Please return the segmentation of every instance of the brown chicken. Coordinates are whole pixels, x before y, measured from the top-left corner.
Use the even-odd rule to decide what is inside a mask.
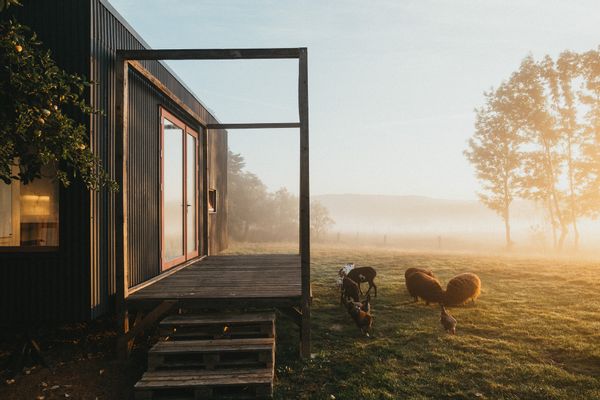
[[[456,328],[457,322],[455,318],[453,317],[448,313],[443,305],[441,305],[441,312],[440,321],[445,331],[449,333],[454,334],[456,333]]]

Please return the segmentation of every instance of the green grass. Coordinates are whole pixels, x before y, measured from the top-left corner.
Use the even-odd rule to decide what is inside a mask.
[[[313,306],[312,311],[313,358],[307,361],[297,360],[297,330],[282,317],[278,326],[276,399],[474,399],[600,399],[600,264],[592,262],[457,254],[420,254],[373,248],[340,248],[313,245],[312,257]],[[423,267],[433,270],[444,286],[451,277],[462,272],[475,272],[482,279],[482,295],[476,304],[450,308],[458,322],[457,335],[444,334],[439,323],[439,307],[411,302],[404,285],[404,270],[410,267]],[[377,268],[379,297],[373,300],[373,313],[376,319],[372,338],[362,337],[350,318],[339,304],[339,293],[335,283],[338,269],[346,262]],[[238,246],[233,252],[287,251],[293,247]]]

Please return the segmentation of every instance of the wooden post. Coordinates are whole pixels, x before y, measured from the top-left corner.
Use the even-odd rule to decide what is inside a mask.
[[[202,233],[202,237],[204,250],[204,255],[210,255],[209,228],[210,218],[208,210],[209,194],[209,167],[210,163],[208,158],[209,156],[208,150],[209,144],[209,130],[208,129],[202,129],[202,159],[203,177],[202,175],[203,183],[203,207],[202,209],[204,221]],[[228,153],[226,157],[229,157]]]
[[[115,177],[120,189],[116,196],[115,248],[116,252],[116,309],[120,332],[123,336],[129,329],[129,318],[125,300],[127,296],[128,284],[127,245],[127,152],[128,92],[128,62],[117,54],[116,65],[116,93],[115,116],[116,121],[115,144]],[[128,354],[121,349],[117,349],[121,358],[127,358]]]
[[[300,248],[301,270],[301,282],[302,290],[301,307],[302,317],[300,331],[300,353],[301,357],[306,358],[310,357],[310,248],[310,205],[309,170],[309,129],[308,106],[308,83],[307,48],[301,48],[299,52],[299,77],[298,88],[299,108],[300,130]]]

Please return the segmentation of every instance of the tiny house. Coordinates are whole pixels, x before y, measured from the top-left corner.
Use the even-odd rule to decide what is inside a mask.
[[[28,0],[23,7],[10,8],[15,18],[34,30],[62,69],[88,77],[93,83],[86,95],[90,105],[102,112],[80,121],[88,127],[90,147],[120,186],[118,192],[88,190],[78,181],[65,189],[49,178],[40,179],[28,185],[0,183],[0,321],[7,325],[23,325],[86,321],[116,312],[122,324],[122,341],[128,345],[138,332],[175,308],[213,310],[260,308],[278,309],[299,326],[301,355],[310,355],[310,235],[307,48],[253,49],[176,49],[152,50],[106,0]],[[264,254],[244,256],[219,256],[228,246],[227,163],[228,129],[251,129],[288,128],[299,130],[300,158],[299,254]],[[162,60],[171,59],[203,60],[298,59],[298,122],[222,124]],[[129,331],[130,315],[136,313],[136,325]]]
[[[206,128],[206,124],[218,123],[215,117],[170,69],[159,60],[139,63],[185,105],[185,109],[134,69],[129,72],[128,87],[129,109],[127,158],[128,184],[123,193],[128,204],[127,247],[128,287],[133,288],[183,263],[219,252],[227,247],[227,131]],[[48,176],[24,186],[15,181],[10,185],[0,184],[0,319],[4,324],[61,322],[90,320],[114,310],[113,296],[116,292],[116,199],[119,194],[105,190],[91,192],[75,181],[68,189],[60,186]],[[90,145],[112,177],[116,174],[115,111],[116,83],[115,62],[117,49],[145,49],[149,46],[105,0],[29,0],[22,6],[8,9],[17,20],[31,28],[51,52],[58,65],[71,73],[81,74],[94,83],[86,94],[89,104],[102,112],[83,121],[89,129]]]

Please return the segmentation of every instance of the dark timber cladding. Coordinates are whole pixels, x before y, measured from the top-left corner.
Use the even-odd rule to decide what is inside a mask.
[[[13,328],[20,323],[39,323],[86,320],[90,317],[89,229],[90,195],[79,182],[74,182],[68,189],[61,188],[59,194],[59,248],[45,251],[0,251],[0,326],[9,325]],[[80,0],[28,0],[23,7],[14,6],[0,14],[0,18],[14,17],[37,33],[45,48],[50,49],[57,64],[70,73],[87,74],[89,47],[89,8],[80,6]],[[87,120],[80,115],[72,115],[77,121],[87,124]]]
[[[118,238],[116,234],[116,194],[107,191],[91,192],[75,180],[68,189],[61,188],[59,195],[59,247],[34,251],[0,251],[0,324],[57,322],[89,320],[111,311],[117,287],[116,267]],[[201,125],[220,123],[193,94],[162,62],[140,60],[139,65],[161,83],[160,89],[138,70],[130,69],[127,74],[130,117],[127,162],[130,184],[126,200],[130,205],[130,223],[126,232],[128,257],[128,284],[132,286],[158,275],[160,266],[158,241],[159,233],[159,152],[159,105],[163,107],[199,131],[203,144],[200,161],[204,171],[211,170],[212,184],[218,186],[218,213],[209,218],[205,211],[200,213],[204,240],[201,244],[201,254],[209,251],[208,232],[216,232],[210,242],[211,251],[216,252],[226,248],[226,161],[227,131],[220,129],[201,129]],[[120,148],[115,141],[116,128],[115,121],[117,87],[116,76],[116,49],[145,50],[148,46],[105,0],[27,0],[22,7],[15,6],[0,14],[0,18],[14,17],[34,31],[60,67],[71,73],[82,75],[94,82],[85,95],[91,106],[103,112],[88,117],[72,115],[89,129],[90,148],[98,155],[109,174],[114,178],[120,166],[115,165],[116,152]],[[202,179],[198,186],[204,191],[209,184],[208,179]],[[164,88],[178,98],[177,103],[164,93]]]
[[[129,119],[127,107],[128,101],[128,79],[130,67],[145,74],[136,61],[176,59],[181,60],[220,60],[297,58],[299,62],[298,95],[299,123],[285,123],[283,127],[299,127],[300,131],[300,236],[301,300],[299,305],[301,316],[301,355],[305,357],[310,356],[310,205],[309,182],[309,146],[307,48],[280,49],[224,49],[202,50],[193,49],[157,50],[122,50],[117,52],[117,75],[119,92],[116,99],[117,127],[116,132],[117,148],[117,179],[125,189],[128,181],[127,164],[127,154]],[[117,282],[124,282],[116,290],[123,317],[127,320],[127,307],[125,303],[128,296],[127,238],[127,196],[120,195],[117,200],[117,243],[126,243],[117,250],[117,274]],[[165,288],[161,289],[160,281],[140,290],[147,292],[153,287],[157,287],[156,298],[165,301],[171,301],[181,294],[177,290],[165,293]],[[248,129],[259,127],[282,127],[275,124],[217,124],[205,123],[206,126]],[[189,266],[164,279],[169,282],[177,280],[177,276],[185,276]],[[183,292],[192,292],[192,298],[197,291],[178,285],[174,285],[175,289],[181,288]],[[178,102],[176,96],[168,94],[172,100]],[[125,323],[124,328],[126,334],[128,329]],[[148,80],[153,80],[152,76],[147,76]]]
[[[159,147],[159,106],[163,106],[201,134],[203,150],[199,155],[222,152],[227,145],[226,131],[212,131],[219,138],[208,140],[199,123],[219,123],[169,69],[157,61],[139,61],[138,69],[130,68],[127,75],[128,85],[129,136],[127,146],[127,164],[129,183],[127,187],[128,217],[126,244],[128,248],[127,271],[129,288],[160,274],[159,221],[159,176],[160,172]],[[119,171],[113,161],[120,146],[115,147],[115,100],[118,90],[116,83],[116,49],[135,49],[144,50],[147,46],[118,15],[109,4],[103,1],[92,1],[92,48],[91,79],[98,83],[92,87],[92,101],[105,113],[92,118],[93,139],[101,153],[103,163],[109,166],[114,177]],[[119,239],[115,234],[114,222],[117,217],[115,199],[119,194],[100,192],[93,203],[96,224],[92,223],[92,232],[97,236],[97,248],[92,257],[93,266],[92,272],[96,277],[93,287],[98,295],[92,298],[98,304],[104,306],[108,303],[105,297],[116,292],[115,279],[117,253],[114,247],[119,245]],[[226,208],[223,203],[219,215],[209,221],[210,229],[217,231],[226,230]],[[213,158],[213,164],[201,157],[200,164],[217,173],[227,167],[222,156]],[[227,247],[226,237],[215,236],[218,242],[210,241],[213,251],[219,251]],[[224,203],[226,192],[226,174],[219,173],[218,187]],[[208,240],[201,243],[200,254],[207,252]],[[199,226],[204,226],[205,212],[199,212]],[[165,90],[178,98],[178,103],[165,94]],[[199,190],[204,194],[205,188],[201,180]],[[151,75],[161,87],[149,80]],[[209,149],[203,149],[209,140]]]

